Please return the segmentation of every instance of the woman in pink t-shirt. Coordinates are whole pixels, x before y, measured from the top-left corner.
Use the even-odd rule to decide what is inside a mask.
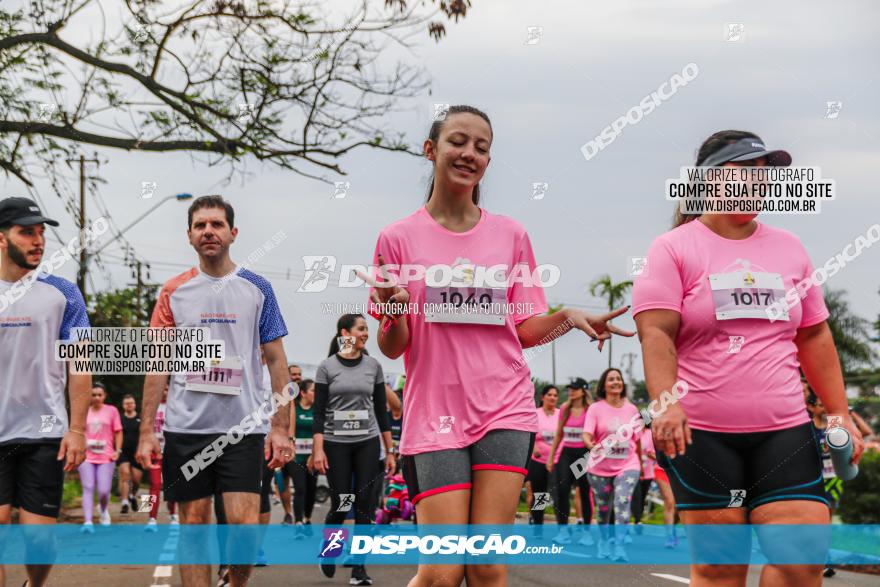
[[[600,533],[598,545],[598,557],[621,561],[629,560],[622,543],[627,532],[625,527],[613,532],[609,526],[613,508],[615,524],[625,526],[630,522],[632,497],[639,480],[641,468],[639,435],[642,429],[642,421],[637,409],[626,397],[626,388],[620,370],[610,367],[601,374],[596,389],[599,400],[591,405],[587,412],[583,433],[584,442],[591,451],[587,475],[595,500]]]
[[[599,317],[570,308],[549,315],[541,284],[554,276],[554,268],[538,269],[527,232],[516,220],[490,213],[479,206],[479,183],[488,165],[493,134],[488,116],[473,107],[453,106],[432,124],[423,150],[435,168],[426,206],[381,230],[373,261],[395,280],[370,292],[382,315],[378,340],[381,351],[390,358],[404,357],[407,379],[404,391],[404,422],[400,446],[406,480],[421,524],[506,524],[513,523],[537,425],[533,398],[534,390],[523,349],[548,342],[574,328],[603,343],[612,333],[625,334],[606,322],[627,311],[626,307]],[[421,565],[409,587],[458,584],[465,578],[465,566]],[[468,584],[503,584],[507,579],[504,565],[467,565]],[[385,306],[388,301],[405,305],[398,307]]]
[[[547,470],[555,474],[555,511],[559,530],[553,541],[562,544],[569,544],[572,538],[568,526],[570,510],[570,497],[572,485],[576,485],[576,493],[580,503],[580,513],[584,515],[586,527],[578,541],[582,546],[590,546],[594,544],[589,528],[592,516],[589,484],[583,467],[579,468],[581,474],[576,474],[571,465],[583,459],[587,452],[583,437],[586,414],[591,402],[587,387],[587,382],[581,378],[576,378],[567,386],[568,398],[561,408],[557,422],[556,434],[552,446],[553,452],[561,446],[560,456],[557,463],[547,463]]]
[[[549,478],[549,473],[546,466],[551,453],[557,426],[558,414],[557,404],[559,395],[557,387],[548,384],[541,390],[541,406],[537,408],[538,428],[531,457],[528,466],[528,474],[526,478],[527,500],[529,507],[529,524],[543,525],[544,515],[544,508],[533,509],[534,504],[533,500],[535,492],[541,494],[542,504],[547,505]],[[561,452],[557,450],[553,459],[553,463],[558,463]]]
[[[653,398],[667,396],[651,425],[659,464],[667,471],[684,524],[826,524],[829,520],[827,500],[823,490],[821,460],[803,405],[799,368],[832,414],[838,414],[854,440],[853,462],[858,462],[863,450],[863,439],[848,412],[840,364],[828,324],[821,287],[816,286],[811,261],[799,239],[789,232],[755,221],[756,213],[678,215],[675,228],[657,238],[650,247],[645,270],[634,282],[633,310],[640,335],[649,394]],[[791,156],[785,151],[768,151],[756,134],[739,131],[721,131],[708,138],[699,149],[696,166],[731,168],[791,165]],[[822,565],[766,565],[761,583],[794,585],[819,584]],[[691,584],[745,583],[747,565],[691,566]],[[742,550],[729,556],[748,561],[749,545],[743,541]],[[796,544],[785,544],[793,553],[803,548]]]
[[[99,497],[100,519],[101,525],[110,525],[111,521],[108,508],[115,463],[119,457],[122,445],[122,425],[120,415],[116,407],[104,403],[106,399],[106,390],[102,384],[97,383],[92,387],[90,408],[87,415],[86,438],[86,458],[78,469],[83,491],[82,502],[84,521],[82,531],[93,533],[93,503],[96,487]]]

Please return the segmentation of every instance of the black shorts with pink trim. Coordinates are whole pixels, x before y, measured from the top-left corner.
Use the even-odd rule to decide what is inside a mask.
[[[472,482],[472,470],[492,470],[509,471],[527,475],[527,465],[533,449],[535,434],[530,432],[514,430],[492,430],[475,443],[464,448],[440,450],[402,457],[403,474],[413,503],[417,504],[421,499],[440,493],[471,488]]]

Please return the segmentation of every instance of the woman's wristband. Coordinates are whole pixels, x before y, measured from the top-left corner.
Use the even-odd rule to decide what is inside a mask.
[[[77,430],[73,428],[69,428],[68,431],[79,435],[85,438],[86,436],[83,431]]]

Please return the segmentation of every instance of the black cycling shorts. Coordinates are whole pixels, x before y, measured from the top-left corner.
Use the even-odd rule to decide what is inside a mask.
[[[692,429],[693,444],[686,446],[685,454],[670,459],[658,449],[657,462],[668,475],[678,510],[694,510],[745,507],[751,509],[770,502],[788,500],[802,500],[817,501],[828,505],[823,484],[820,448],[811,430],[809,422],[795,427],[775,431],[743,433],[724,433]]]
[[[120,452],[120,456],[117,462],[117,465],[121,465],[127,463],[131,465],[132,467],[142,471],[143,470],[140,464],[137,462],[135,452],[133,451],[124,450]]]
[[[213,449],[202,452],[223,434],[199,434],[166,432],[162,463],[163,486],[166,500],[173,502],[186,502],[213,496],[218,493],[237,492],[261,494],[262,471],[264,467],[264,434],[252,434],[244,436],[239,442],[226,444],[218,457]],[[212,461],[206,466],[201,465],[208,460]],[[200,459],[196,458],[199,454],[204,456]]]
[[[0,445],[0,505],[10,505],[38,515],[57,518],[60,510],[63,491],[64,473],[63,469],[65,460],[57,460],[61,439],[37,442],[11,442]]]
[[[528,472],[527,468],[534,445],[535,433],[516,430],[492,430],[475,443],[464,448],[439,450],[402,457],[403,473],[413,505],[424,498],[435,494],[462,489],[470,489],[472,485],[472,470],[496,470],[517,472],[525,476]]]

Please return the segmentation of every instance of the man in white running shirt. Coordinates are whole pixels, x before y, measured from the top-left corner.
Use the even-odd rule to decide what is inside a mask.
[[[85,455],[85,423],[92,385],[90,374],[68,374],[71,410],[69,427],[64,394],[68,376],[66,363],[55,359],[55,342],[69,339],[71,329],[89,326],[84,299],[74,284],[55,275],[31,275],[42,261],[45,244],[45,223],[58,227],[58,222],[44,217],[36,203],[28,198],[0,199],[0,499],[0,524],[10,524],[13,506],[19,508],[19,523],[24,524],[55,524],[60,510],[65,471],[72,471],[81,464]],[[28,587],[40,587],[46,583],[52,565],[27,565]],[[0,585],[5,584],[5,573],[0,566]]]
[[[288,437],[289,409],[277,409],[269,422],[262,420],[255,426],[245,426],[243,419],[268,402],[262,380],[261,347],[269,369],[273,393],[289,398],[287,363],[281,338],[288,334],[269,281],[233,263],[228,252],[237,235],[233,207],[220,196],[206,196],[196,199],[188,210],[188,237],[199,258],[199,265],[169,280],[161,290],[151,321],[151,327],[209,327],[212,340],[223,339],[226,358],[207,375],[180,373],[172,374],[167,400],[162,467],[163,487],[167,500],[180,503],[180,520],[183,525],[211,523],[212,496],[221,495],[228,525],[259,525],[260,489],[265,456],[271,468],[280,467],[293,458],[293,443]],[[146,470],[153,468],[152,454],[160,451],[153,423],[168,375],[158,374],[145,377],[142,421],[138,458]],[[211,576],[210,565],[180,565],[183,586],[208,586]],[[216,457],[205,466],[195,467],[194,458],[225,435],[228,441]],[[249,565],[231,565],[231,585],[246,585],[253,565]],[[233,427],[241,425],[246,434],[227,435]],[[229,540],[230,546],[242,548],[239,541]],[[186,544],[187,548],[200,549],[206,545]]]

